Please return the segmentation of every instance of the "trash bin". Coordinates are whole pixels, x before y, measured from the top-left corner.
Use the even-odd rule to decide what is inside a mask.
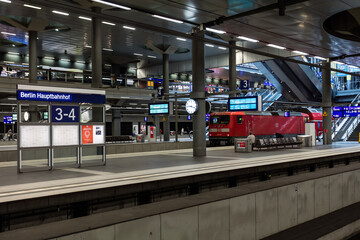
[[[235,152],[248,152],[248,153],[252,152],[252,147],[251,140],[246,138],[238,138],[234,140],[235,147]]]
[[[136,142],[144,142],[145,140],[145,135],[143,134],[136,134]]]
[[[301,146],[304,147],[312,147],[312,136],[310,135],[298,135],[297,138],[298,141],[302,141],[302,142]]]

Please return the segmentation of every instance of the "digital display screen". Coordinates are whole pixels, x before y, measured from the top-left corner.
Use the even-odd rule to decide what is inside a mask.
[[[4,116],[4,124],[13,124],[13,120],[12,116]]]
[[[169,114],[169,103],[160,103],[156,104],[156,103],[154,104],[149,104],[149,113],[150,115],[163,114]]]
[[[43,112],[43,118],[44,120],[48,120],[48,112]]]
[[[13,121],[17,121],[17,114],[12,114],[12,119]]]
[[[262,109],[261,104],[262,106],[261,100],[260,102],[258,96],[254,96],[253,97],[249,97],[229,98],[228,101],[228,111],[261,111]]]
[[[355,117],[359,116],[360,112],[360,106],[349,106],[347,107],[343,107],[343,116],[346,117]]]

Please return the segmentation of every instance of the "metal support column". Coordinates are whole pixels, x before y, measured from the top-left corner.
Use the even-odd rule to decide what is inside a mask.
[[[101,20],[98,18],[93,16],[92,21],[92,82],[91,86],[94,88],[100,88],[102,85],[102,49]],[[101,8],[95,6],[92,10],[97,13],[101,13]]]
[[[193,156],[197,157],[202,156],[206,156],[206,134],[205,130],[206,128],[205,115],[206,111],[205,106],[205,70],[204,47],[204,41],[200,39],[192,39],[192,70],[193,76],[192,85],[192,89],[191,97],[197,101],[198,105],[198,109],[193,116]],[[193,28],[193,36],[200,38],[204,38],[204,29]]]
[[[37,32],[35,31],[29,31],[29,82],[32,83],[36,83],[37,81]]]
[[[236,54],[236,50],[233,48],[229,48],[229,91],[231,92],[236,91]],[[229,44],[233,46],[236,46],[236,41],[230,41]],[[229,97],[236,97],[236,93],[232,93]]]
[[[164,94],[165,100],[169,100],[169,59],[169,55],[167,54],[163,54],[163,82]],[[163,124],[164,141],[169,141],[170,135],[170,115],[166,115]]]
[[[112,112],[112,136],[120,136],[121,134],[121,111],[118,109],[113,109]]]
[[[322,98],[323,120],[323,145],[332,144],[332,137],[331,139],[332,133],[331,123],[332,119],[332,109],[331,88],[331,74],[330,69],[322,69]],[[330,62],[326,61],[323,61],[321,65],[327,68],[330,68]]]

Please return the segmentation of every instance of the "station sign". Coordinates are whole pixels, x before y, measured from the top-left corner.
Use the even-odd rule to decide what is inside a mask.
[[[360,106],[335,106],[337,107],[333,107],[333,111],[332,115],[334,118],[343,117],[356,117],[360,116]]]
[[[261,96],[251,96],[247,97],[243,97],[229,98],[228,101],[228,111],[262,111],[262,100]]]
[[[149,104],[149,115],[165,114],[169,114],[170,112],[170,110],[169,103],[152,103],[154,104]]]
[[[57,106],[53,105],[51,108],[51,114],[52,122],[67,122],[78,123],[79,121],[79,107],[77,106]]]
[[[248,90],[250,87],[250,81],[248,80],[240,80],[240,89],[243,90]]]
[[[105,104],[105,99],[106,101],[105,95],[93,94],[88,94],[68,93],[52,92],[48,92],[29,90],[17,90],[17,100],[28,101],[34,101],[57,102],[63,102],[84,103],[101,104]]]
[[[12,116],[5,116],[3,117],[4,123],[5,124],[13,124],[13,120]]]

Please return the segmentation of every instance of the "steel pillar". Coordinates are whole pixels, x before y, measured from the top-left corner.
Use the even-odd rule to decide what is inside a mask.
[[[121,111],[118,109],[113,109],[112,112],[112,136],[120,136],[121,134]]]
[[[29,82],[32,83],[37,83],[37,32],[35,31],[29,31]]]
[[[206,112],[205,105],[205,70],[204,47],[204,41],[196,38],[192,42],[192,72],[193,76],[192,85],[192,92],[190,96],[197,101],[198,105],[198,110],[194,113],[193,118],[193,156],[198,157],[202,156],[206,156],[206,133],[205,131],[206,127],[205,116]],[[202,39],[204,38],[204,29],[193,28],[193,36],[198,37]]]
[[[326,61],[322,61],[322,66],[326,67],[328,69],[322,69],[322,98],[323,120],[323,144],[326,145],[328,144],[332,144],[332,125],[331,127],[332,121],[332,109],[331,88],[331,73],[329,67],[330,69],[330,62]]]
[[[164,99],[168,101],[169,99],[169,59],[169,55],[167,54],[163,54],[163,81],[164,95]],[[163,124],[164,141],[169,141],[170,135],[170,116],[166,114],[164,123]]]
[[[102,43],[101,26],[101,22],[100,18],[96,17],[92,17],[92,82],[91,86],[94,88],[100,88],[102,85]],[[101,8],[97,7],[96,7],[92,9],[92,11],[97,13],[101,13]]]
[[[236,53],[236,49],[232,48],[229,48],[229,91],[231,92],[236,91]],[[236,41],[230,41],[229,44],[233,46],[236,46]],[[230,97],[236,97],[236,93],[233,93],[228,96]]]

